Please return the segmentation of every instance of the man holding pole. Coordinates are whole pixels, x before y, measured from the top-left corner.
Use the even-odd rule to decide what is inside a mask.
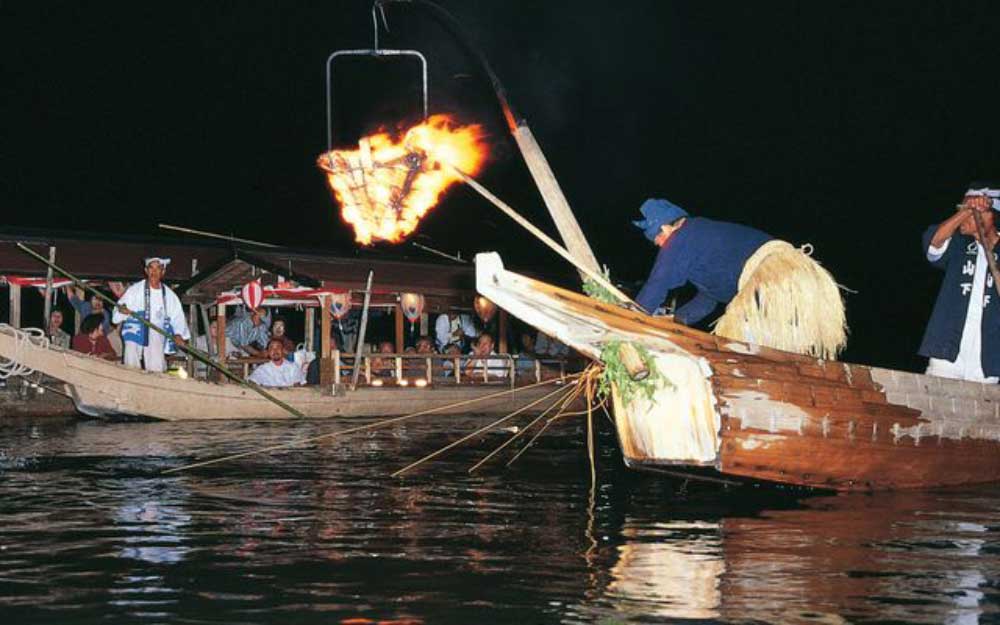
[[[999,238],[995,223],[995,211],[1000,210],[1000,185],[976,182],[970,185],[956,213],[941,223],[930,226],[923,235],[923,249],[930,264],[946,273],[918,353],[929,358],[926,374],[996,384],[1000,378],[1000,307],[995,269],[997,256],[996,245]]]
[[[122,323],[122,338],[124,345],[124,363],[130,367],[160,372],[166,370],[165,353],[173,352],[172,341],[184,346],[190,335],[182,306],[176,294],[161,281],[170,258],[151,257],[144,260],[146,278],[130,286],[118,301],[118,306],[113,315],[113,323]],[[133,312],[154,325],[163,329],[173,337],[171,342],[158,332],[152,332],[140,321],[132,316]]]
[[[844,305],[833,277],[805,252],[754,228],[689,215],[685,210],[664,199],[649,199],[640,207],[644,220],[632,222],[660,249],[649,277],[635,301],[652,314],[671,290],[689,283],[698,289],[696,296],[676,311],[675,320],[687,326],[706,318],[719,304],[726,304],[726,310],[716,323],[715,334],[783,350],[829,359],[835,358],[847,343]]]

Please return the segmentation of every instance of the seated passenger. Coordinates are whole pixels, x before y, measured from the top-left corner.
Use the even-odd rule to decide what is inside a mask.
[[[454,313],[446,313],[438,316],[435,325],[435,335],[438,348],[442,350],[450,344],[457,343],[460,347],[466,344],[477,335],[474,323],[469,315]]]
[[[50,340],[51,344],[64,349],[70,349],[72,337],[61,328],[64,321],[63,313],[59,310],[53,310],[50,314],[46,330],[46,334]]]
[[[99,357],[108,360],[117,360],[118,356],[105,335],[103,329],[104,316],[100,313],[92,313],[82,320],[80,333],[74,336],[72,340],[72,349],[79,352]]]
[[[111,332],[111,315],[109,311],[104,308],[104,301],[96,295],[90,295],[89,299],[84,299],[83,295],[83,291],[73,286],[66,286],[65,291],[67,298],[79,317],[83,319],[94,313],[98,313],[103,316],[102,329],[106,338]]]
[[[277,338],[272,338],[267,345],[267,356],[269,360],[255,369],[248,379],[253,382],[266,387],[286,387],[305,384],[306,378],[300,367],[286,360],[282,340]]]
[[[263,309],[252,309],[234,317],[231,323],[227,325],[226,334],[232,341],[233,345],[239,350],[251,356],[268,357],[266,350],[270,338],[269,329],[271,322],[270,313]]]
[[[461,350],[459,345],[455,343],[446,346],[442,353],[444,355],[456,357],[453,359],[444,360],[443,365],[444,370],[443,375],[446,377],[450,377],[454,375],[454,370],[456,366],[456,361],[461,366],[461,358],[457,358],[461,356]]]
[[[275,317],[272,323],[271,330],[271,336],[274,338],[278,338],[282,339],[285,352],[290,356],[296,351],[297,344],[286,335],[286,322],[284,318],[279,317]]]
[[[506,359],[496,358],[489,358],[489,356],[495,355],[493,337],[487,333],[483,333],[478,338],[468,360],[465,364],[463,374],[478,379],[482,379],[485,371],[485,377],[507,378],[509,374],[509,364]]]
[[[435,353],[433,341],[428,336],[421,336],[417,341],[415,347],[416,354],[433,354]]]
[[[384,377],[390,377],[394,375],[395,371],[395,362],[393,358],[374,358],[371,362],[371,370],[372,374]],[[390,354],[394,353],[394,345],[388,341],[384,341],[379,344],[378,353],[383,354]]]

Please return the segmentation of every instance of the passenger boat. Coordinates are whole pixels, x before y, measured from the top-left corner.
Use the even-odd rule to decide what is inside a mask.
[[[478,291],[514,316],[557,338],[588,357],[598,359],[604,346],[611,340],[632,341],[646,348],[667,383],[661,386],[650,401],[641,396],[626,403],[613,393],[614,422],[626,466],[637,470],[659,470],[682,466],[707,467],[727,476],[840,491],[920,488],[1000,481],[1000,387],[862,365],[820,360],[709,334],[656,317],[618,307],[506,270],[498,254],[480,254],[476,260]]]

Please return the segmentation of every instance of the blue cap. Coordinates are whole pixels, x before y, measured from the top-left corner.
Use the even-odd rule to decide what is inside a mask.
[[[663,225],[672,223],[683,217],[687,217],[688,213],[683,209],[664,199],[648,199],[642,204],[640,211],[645,219],[632,222],[636,227],[642,230],[646,238],[651,241],[655,241]]]

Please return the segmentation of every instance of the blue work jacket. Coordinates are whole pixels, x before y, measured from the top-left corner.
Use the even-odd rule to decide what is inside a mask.
[[[651,313],[663,302],[669,291],[691,282],[697,289],[697,295],[675,311],[675,320],[688,326],[696,323],[711,313],[719,303],[728,303],[736,294],[741,273],[748,258],[772,237],[764,232],[742,225],[689,216],[681,227],[673,233],[658,254],[650,275],[637,297],[637,303]]]
[[[955,361],[959,352],[971,294],[972,284],[977,257],[977,246],[973,237],[956,233],[951,238],[947,249],[940,259],[930,264],[946,273],[918,352],[922,356]],[[983,316],[981,325],[982,337],[981,359],[984,376],[1000,376],[1000,305],[992,277],[987,269]],[[932,225],[924,232],[922,253],[926,256],[930,242],[939,225]],[[994,257],[999,256],[995,248]]]

